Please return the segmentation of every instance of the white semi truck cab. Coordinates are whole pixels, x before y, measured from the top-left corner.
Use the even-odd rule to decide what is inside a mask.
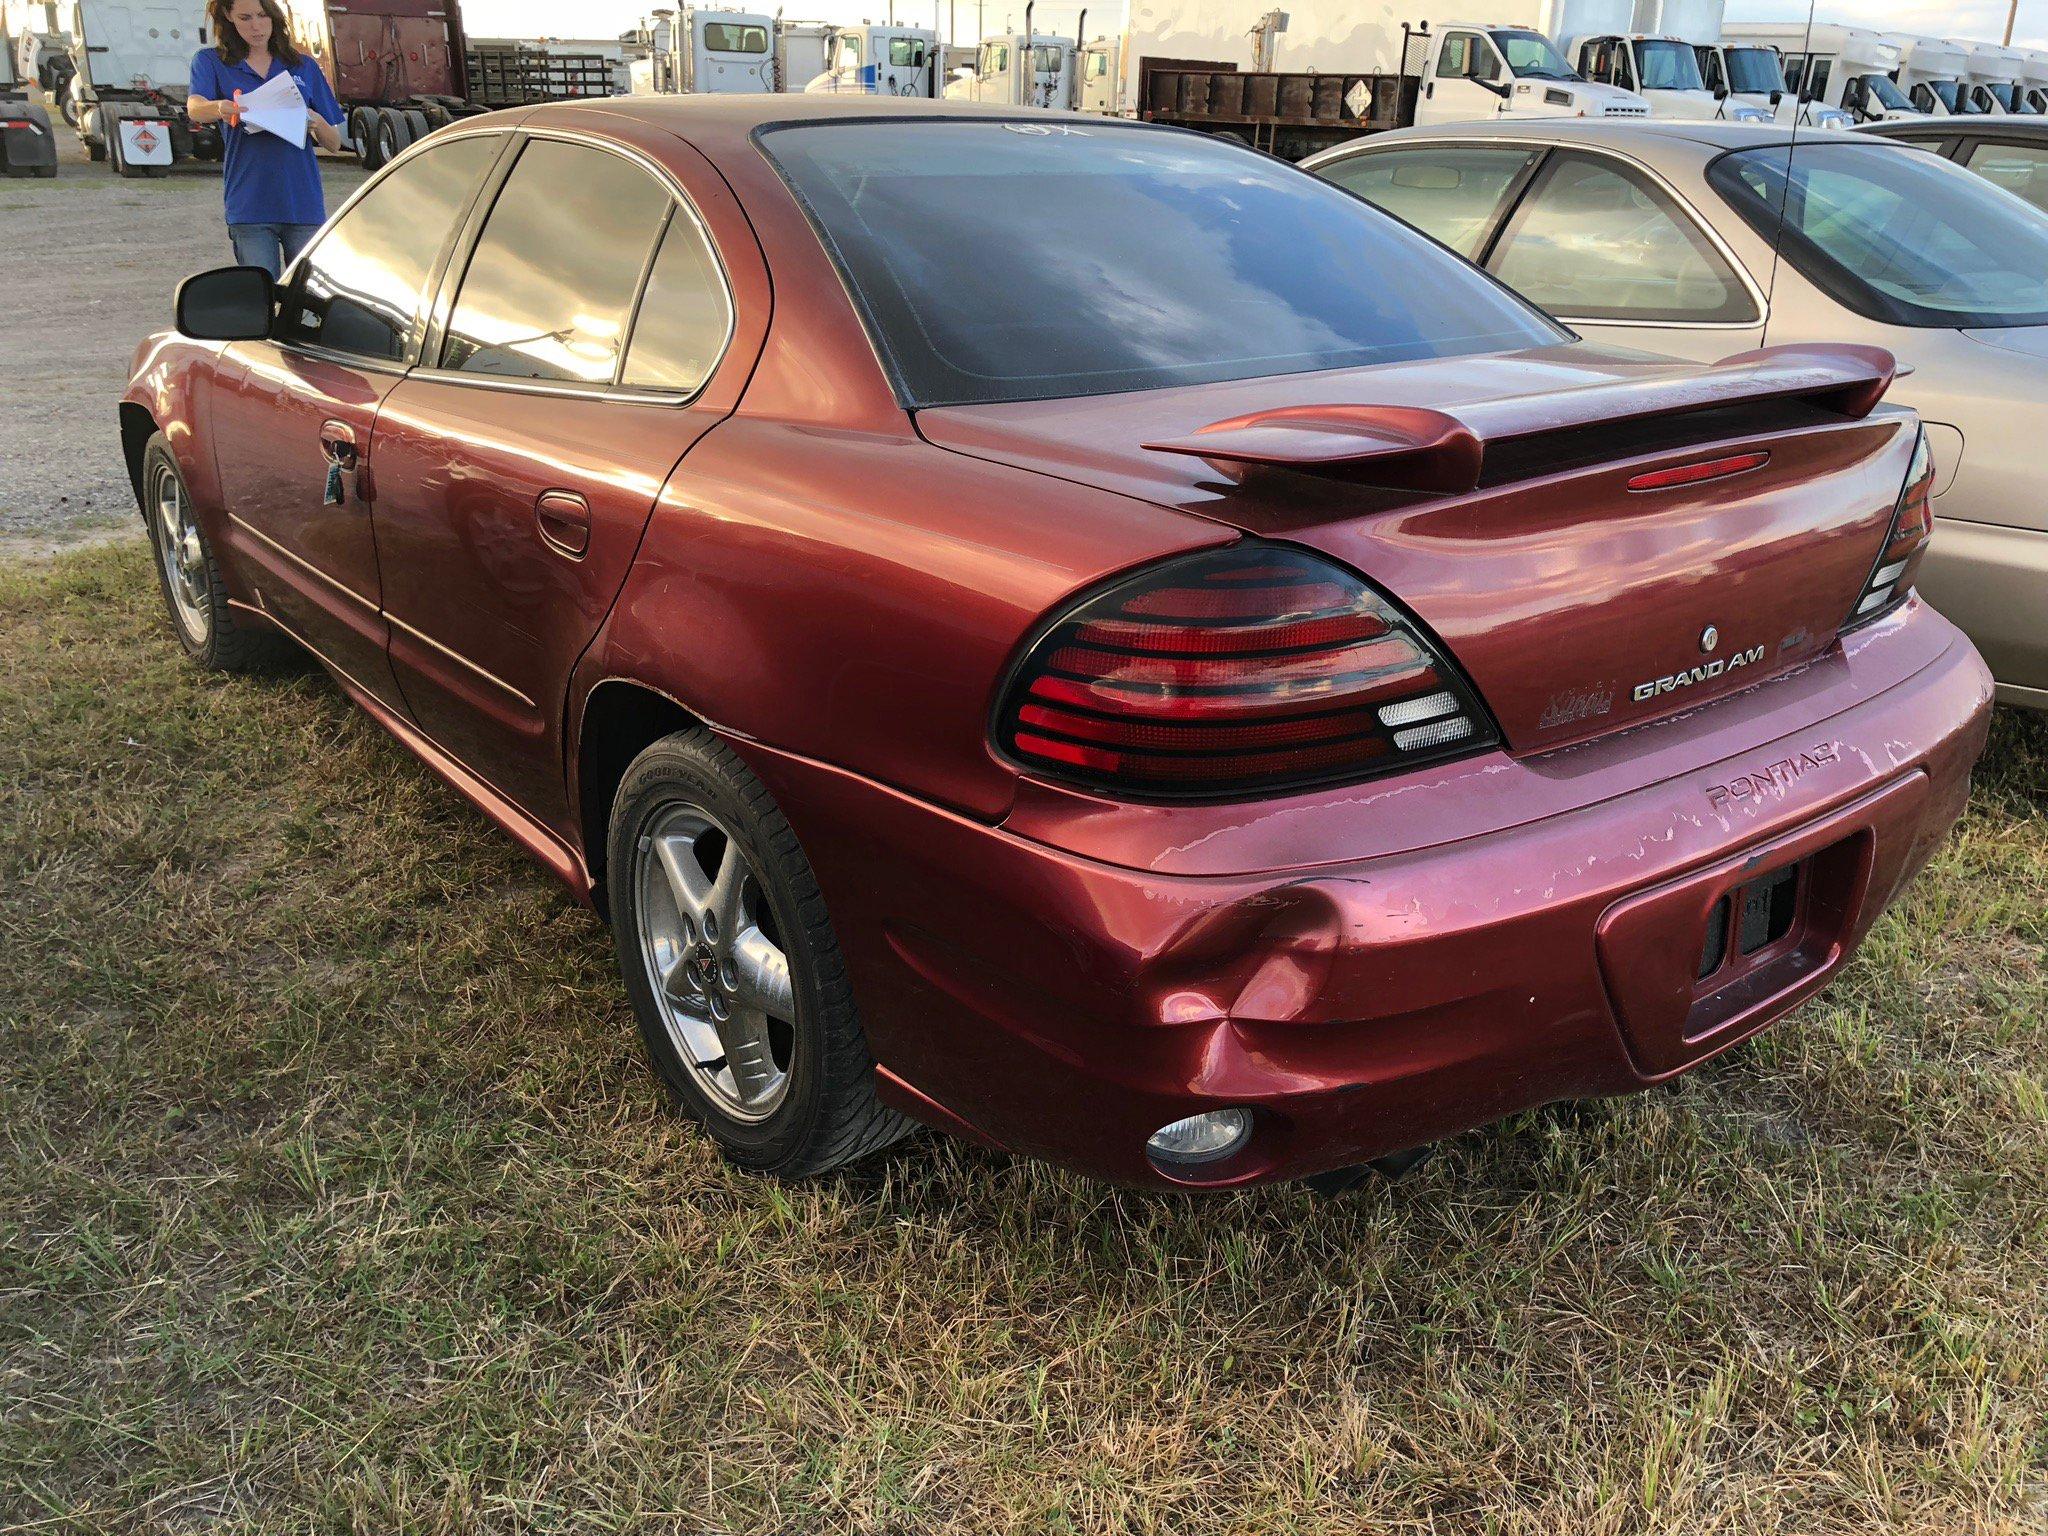
[[[869,24],[835,28],[831,36],[824,71],[803,86],[806,93],[843,93],[927,97],[938,94],[939,51],[936,33],[930,29]]]
[[[1076,103],[1075,80],[1076,40],[1031,31],[983,38],[972,66],[960,69],[944,88],[945,99],[1065,109]]]
[[[1737,98],[1726,85],[1709,85],[1703,74],[1697,45],[1675,35],[1610,34],[1576,39],[1575,67],[1586,78],[1636,92],[1649,102],[1652,115],[1660,118],[1717,119],[1763,123],[1773,121],[1773,109]]]
[[[628,71],[633,94],[715,93],[765,93],[775,91],[777,18],[763,13],[692,9],[679,12],[659,8],[643,34],[648,56],[633,63]]]
[[[1549,37],[1531,28],[1453,21],[1435,32],[1417,34],[1410,45],[1419,52],[1421,86],[1413,118],[1418,125],[1500,117],[1645,117],[1652,114],[1648,100],[1630,89],[1588,79],[1568,63]]]
[[[1761,44],[1717,42],[1695,46],[1703,77],[1710,91],[1727,93],[1726,101],[1761,112],[1777,124],[1839,129],[1853,125],[1852,115],[1820,102],[1802,101],[1787,81],[1783,60],[1776,47]]]

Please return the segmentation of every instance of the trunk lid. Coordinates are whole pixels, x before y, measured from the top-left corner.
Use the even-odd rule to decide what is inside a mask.
[[[1809,662],[1834,643],[1881,551],[1912,454],[1914,419],[1902,411],[1867,415],[1891,377],[1890,357],[1865,348],[1774,348],[1708,367],[1570,345],[1541,351],[1062,400],[924,409],[918,430],[936,445],[1141,498],[1342,560],[1418,616],[1475,684],[1514,753],[1542,751],[1681,711]],[[1763,455],[1715,478],[1648,489],[1630,487],[1640,476]]]

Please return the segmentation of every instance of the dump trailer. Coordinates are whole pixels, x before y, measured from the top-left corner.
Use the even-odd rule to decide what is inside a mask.
[[[516,45],[472,52],[466,39],[459,0],[287,0],[295,36],[320,64],[343,110],[347,140],[365,169],[376,170],[417,139],[455,119],[506,106],[613,93],[612,64],[602,54],[567,55]]]
[[[11,39],[0,30],[0,174],[10,177],[55,177],[57,170],[54,132],[49,117],[41,105],[30,100],[15,71],[16,52]]]
[[[70,28],[74,71],[66,91],[64,114],[82,141],[91,160],[104,163],[124,178],[167,176],[173,164],[189,160],[219,160],[224,148],[219,124],[195,125],[186,116],[191,57],[210,42],[204,0],[75,0]]]

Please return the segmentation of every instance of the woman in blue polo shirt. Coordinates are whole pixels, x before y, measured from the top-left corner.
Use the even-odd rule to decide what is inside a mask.
[[[327,215],[314,143],[331,150],[339,148],[341,111],[318,64],[297,50],[277,0],[208,0],[208,14],[217,44],[196,53],[191,63],[188,114],[194,124],[223,123],[225,217],[237,262],[264,267],[275,277],[302,250]],[[307,105],[308,135],[298,146],[269,132],[241,130],[236,97],[252,92],[281,71],[292,74]]]

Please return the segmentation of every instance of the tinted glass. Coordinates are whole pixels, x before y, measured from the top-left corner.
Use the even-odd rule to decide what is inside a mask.
[[[1319,168],[1318,173],[1474,260],[1508,189],[1539,153],[1531,148],[1432,148],[1359,154]]]
[[[1690,91],[1703,89],[1696,56],[1691,46],[1680,42],[1657,40],[1639,40],[1635,47],[1643,88]]]
[[[1935,155],[1876,144],[1802,143],[1795,152],[1788,147],[1742,151],[1715,161],[1709,179],[1766,239],[1775,239],[1783,207],[1786,255],[1802,273],[1854,310],[1895,324],[1929,326],[2048,324],[2048,217]]]
[[[2018,112],[2018,94],[2016,85],[2008,83],[1987,85],[1986,89],[1996,103],[2008,113]]]
[[[671,199],[649,173],[618,155],[558,141],[536,140],[526,146],[491,210],[457,294],[440,366],[461,371],[542,380],[609,382],[613,377],[632,301]]]
[[[721,354],[730,327],[731,309],[723,276],[699,226],[686,212],[678,210],[665,233],[635,319],[622,378],[622,383],[692,394],[703,384]]]
[[[1906,96],[1888,76],[1876,74],[1862,76],[1870,96],[1891,111],[1911,111],[1911,105]]]
[[[1991,183],[2021,198],[2037,208],[2048,209],[2048,147],[1984,142],[1969,148],[1965,160],[1968,167]]]
[[[389,172],[327,230],[299,265],[280,319],[280,339],[384,361],[402,361],[412,327],[424,302],[423,288],[442,246],[466,202],[504,143],[499,135],[455,139],[426,149]]]
[[[761,26],[729,23],[705,23],[704,28],[704,45],[708,51],[721,52],[759,54],[768,52],[767,31]]]
[[[1214,139],[1136,126],[928,120],[795,126],[760,136],[835,254],[908,404],[1058,397],[1552,344],[1567,336],[1463,262],[1339,189],[1272,159]]]
[[[1778,55],[1771,49],[1759,47],[1733,47],[1723,50],[1729,88],[1736,93],[1766,95],[1771,92],[1788,89]]]
[[[1550,312],[1569,318],[1733,323],[1757,319],[1754,303],[1739,279],[1686,215],[1641,177],[1611,162],[1564,154],[1554,159],[1510,222],[1489,264],[1501,280]]]

